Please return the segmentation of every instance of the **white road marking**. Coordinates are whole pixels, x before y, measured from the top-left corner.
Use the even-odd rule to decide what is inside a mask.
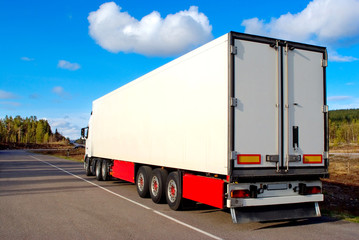
[[[158,215],[159,215],[168,219],[174,222],[198,232],[207,236],[214,239],[221,240],[222,238],[216,236],[198,228],[192,226],[174,218],[167,215],[151,208],[144,205],[128,198],[116,193],[101,186],[97,184],[87,180],[83,178],[57,166],[46,161],[40,159],[32,155],[29,156],[37,160],[53,167],[70,175],[84,181],[101,189],[116,196],[121,198],[141,207],[151,211]]]

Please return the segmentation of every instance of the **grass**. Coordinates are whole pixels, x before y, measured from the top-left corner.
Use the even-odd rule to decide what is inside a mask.
[[[33,150],[32,152],[43,154],[52,155],[61,158],[74,161],[81,162],[82,162],[85,154],[85,149],[83,148],[74,149],[73,147],[65,149],[49,150],[40,150],[42,151]]]
[[[355,216],[350,214],[347,214],[342,212],[334,211],[322,210],[322,215],[328,216],[334,218],[343,220],[355,223],[359,223],[359,216]]]

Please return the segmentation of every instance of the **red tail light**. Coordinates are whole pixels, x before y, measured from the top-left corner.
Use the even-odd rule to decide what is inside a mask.
[[[321,193],[321,188],[317,186],[309,187],[307,185],[306,190],[306,194],[317,194]]]
[[[250,197],[250,191],[248,190],[232,190],[231,193],[231,198],[243,198]]]

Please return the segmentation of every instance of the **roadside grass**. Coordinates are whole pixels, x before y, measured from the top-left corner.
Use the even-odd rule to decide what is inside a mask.
[[[80,160],[72,157],[62,156],[64,155],[53,154],[53,156],[68,160],[74,161],[77,162],[83,162],[83,159]],[[42,153],[45,154],[47,153]]]
[[[359,153],[359,143],[340,144],[339,144],[329,143],[330,153]]]
[[[322,210],[322,215],[328,216],[332,218],[343,220],[355,223],[359,223],[359,216],[355,216],[350,214],[348,214],[341,212],[336,211]]]
[[[83,160],[85,153],[85,149],[83,148],[78,148],[76,149],[72,148],[68,148],[66,149],[48,150],[32,150],[31,152],[42,154],[55,156],[64,159],[79,162],[83,162]]]

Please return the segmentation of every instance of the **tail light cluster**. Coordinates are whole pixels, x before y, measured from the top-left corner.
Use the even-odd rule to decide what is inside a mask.
[[[248,190],[232,190],[231,193],[231,198],[245,198],[250,197],[250,191]]]
[[[248,197],[253,198],[257,198],[258,190],[257,186],[253,185],[250,185],[250,189],[248,190],[249,189],[232,190],[231,193],[231,198],[246,198]]]
[[[299,182],[298,189],[298,193],[301,195],[319,194],[321,193],[321,187],[319,186],[307,186],[306,184],[300,183]],[[296,191],[296,188],[295,189]]]

